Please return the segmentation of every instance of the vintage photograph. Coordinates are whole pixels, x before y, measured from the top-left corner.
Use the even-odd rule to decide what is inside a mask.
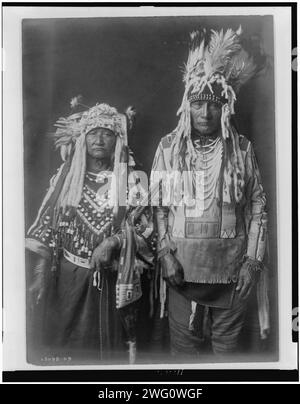
[[[187,15],[127,16],[53,17],[22,18],[21,35],[24,197],[24,275],[26,362],[38,368],[56,366],[115,365],[218,364],[275,362],[279,361],[280,329],[278,295],[278,180],[276,128],[278,111],[276,106],[274,17],[271,13],[253,14],[238,13],[236,8],[232,14],[202,13]]]
[[[273,22],[271,16],[199,17],[22,20],[25,197],[27,308],[27,360],[33,364],[104,363],[149,363],[227,361],[276,358],[277,353],[276,266],[276,201],[273,52]],[[140,172],[145,173],[149,184],[140,178]]]

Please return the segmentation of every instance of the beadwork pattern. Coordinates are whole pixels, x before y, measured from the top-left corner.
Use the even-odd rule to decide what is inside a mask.
[[[75,215],[71,215],[70,212],[58,215],[57,223],[56,227],[51,221],[50,206],[41,218],[39,226],[33,232],[31,236],[39,240],[54,250],[54,255],[58,255],[58,250],[64,248],[73,254],[85,258],[90,258],[95,247],[105,238],[110,236],[113,231],[113,217],[112,208],[109,204],[109,190],[100,194],[101,185],[96,193],[86,182],[84,186],[81,200],[76,211]]]

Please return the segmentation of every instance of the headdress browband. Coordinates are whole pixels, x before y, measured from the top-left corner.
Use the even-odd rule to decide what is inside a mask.
[[[197,101],[207,101],[214,102],[221,106],[225,104],[226,103],[226,99],[222,98],[222,99],[219,97],[213,94],[199,93],[201,94],[194,94],[189,96],[188,99],[190,103]]]

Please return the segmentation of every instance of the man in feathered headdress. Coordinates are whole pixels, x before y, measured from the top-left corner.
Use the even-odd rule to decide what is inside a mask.
[[[156,215],[159,239],[158,253],[161,269],[161,317],[164,313],[164,302],[167,297],[172,354],[184,353],[195,354],[199,352],[209,321],[212,349],[217,354],[237,352],[249,298],[257,279],[257,293],[261,334],[264,338],[268,329],[268,303],[266,291],[266,273],[263,269],[263,260],[266,246],[267,226],[266,201],[257,164],[251,143],[235,129],[231,118],[234,113],[234,106],[239,88],[257,72],[257,67],[241,45],[240,31],[229,30],[220,32],[212,31],[208,42],[205,37],[207,32],[192,32],[191,37],[191,46],[184,74],[185,91],[179,111],[180,118],[177,128],[161,140],[156,153],[152,170],[152,190],[160,188],[160,199],[153,202],[159,205],[156,209]],[[168,290],[163,280],[167,280]]]
[[[143,236],[136,233],[135,223],[126,221],[127,171],[132,172],[134,164],[132,156],[128,153],[127,138],[127,128],[131,125],[134,113],[130,108],[123,115],[107,104],[97,104],[91,108],[85,107],[85,111],[76,113],[57,121],[55,137],[63,162],[56,175],[51,179],[49,188],[35,221],[28,231],[26,247],[37,255],[38,261],[34,271],[30,291],[34,303],[43,301],[44,310],[42,322],[42,346],[47,348],[51,356],[72,356],[74,360],[80,353],[83,360],[111,360],[115,357],[118,361],[122,361],[120,354],[124,348],[124,339],[129,344],[130,362],[134,362],[135,352],[136,323],[137,308],[135,304],[141,296],[140,273],[143,267],[147,267],[147,260],[141,261],[136,258],[136,251],[141,247],[145,247]],[[73,107],[81,102],[77,97],[70,102]]]

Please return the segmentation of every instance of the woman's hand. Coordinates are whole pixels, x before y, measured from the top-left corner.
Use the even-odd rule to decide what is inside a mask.
[[[165,280],[173,286],[182,286],[184,283],[184,272],[181,264],[172,253],[167,253],[160,258],[160,260],[162,271],[162,275]]]
[[[101,267],[109,265],[111,262],[112,255],[114,251],[120,247],[120,243],[119,239],[115,236],[112,236],[107,238],[103,240],[99,246],[97,246],[93,252],[91,259],[90,266],[91,269],[95,269],[100,272]]]

